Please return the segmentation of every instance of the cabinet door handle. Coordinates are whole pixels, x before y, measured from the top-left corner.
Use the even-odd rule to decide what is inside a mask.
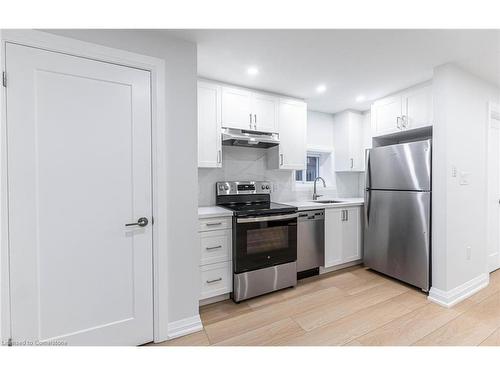
[[[222,159],[221,150],[218,150],[217,157],[217,162],[219,165],[222,161]]]
[[[211,280],[207,280],[206,283],[209,284],[223,280],[222,279],[220,276],[219,278]]]
[[[257,116],[258,115],[254,114],[254,121],[256,127],[257,121]]]
[[[354,159],[352,158],[350,158],[350,168],[353,169],[354,165]]]
[[[280,165],[283,165],[283,154],[280,154]]]
[[[214,222],[210,223],[206,223],[206,226],[213,226],[222,225],[222,222]]]
[[[400,123],[401,117],[398,116],[397,119],[397,128],[401,130],[401,127]]]
[[[250,112],[249,116],[250,120],[250,126],[249,124],[251,130],[252,128],[252,115]]]
[[[206,247],[206,250],[213,250],[217,249],[222,248],[222,245],[217,245],[219,246]]]
[[[407,122],[408,117],[405,115],[403,115],[401,119],[402,119],[401,123],[403,128],[407,129],[406,128]]]
[[[345,210],[341,210],[341,221],[344,221],[344,218]]]
[[[349,214],[348,210],[345,210],[345,221],[349,221]]]

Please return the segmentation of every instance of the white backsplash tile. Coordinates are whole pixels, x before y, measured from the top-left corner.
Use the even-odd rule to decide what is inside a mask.
[[[297,186],[294,177],[294,171],[275,170],[267,169],[267,149],[224,146],[223,153],[222,168],[198,168],[198,200],[199,206],[206,206],[215,205],[215,182],[220,181],[247,180],[262,180],[269,181],[274,185],[271,197],[273,201],[283,201],[308,200],[312,198],[312,185]],[[326,197],[352,197],[361,196],[361,188],[362,174],[353,173],[336,174],[335,180],[324,188],[318,183],[318,193]]]

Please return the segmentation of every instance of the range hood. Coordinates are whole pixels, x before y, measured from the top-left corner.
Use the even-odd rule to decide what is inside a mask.
[[[234,129],[222,128],[222,145],[235,146],[249,147],[260,148],[269,148],[275,146],[279,144],[279,135],[272,133],[261,132],[249,130],[242,130]]]

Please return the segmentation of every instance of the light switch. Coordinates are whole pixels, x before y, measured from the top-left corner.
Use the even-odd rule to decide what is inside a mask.
[[[459,183],[461,185],[468,185],[469,183],[470,177],[470,173],[468,172],[460,172],[460,176]]]

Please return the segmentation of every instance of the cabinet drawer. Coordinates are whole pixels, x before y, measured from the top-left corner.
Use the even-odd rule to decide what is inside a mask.
[[[204,299],[232,292],[232,262],[225,262],[202,266],[200,268],[201,278],[200,299]]]
[[[199,219],[199,230],[200,232],[205,231],[217,230],[226,229],[231,229],[232,225],[232,218],[230,217],[220,217],[216,218],[213,218]]]
[[[232,234],[230,228],[225,230],[221,230],[202,232],[199,234],[200,238],[200,245],[201,265],[204,265],[222,262],[231,261],[231,242]]]

